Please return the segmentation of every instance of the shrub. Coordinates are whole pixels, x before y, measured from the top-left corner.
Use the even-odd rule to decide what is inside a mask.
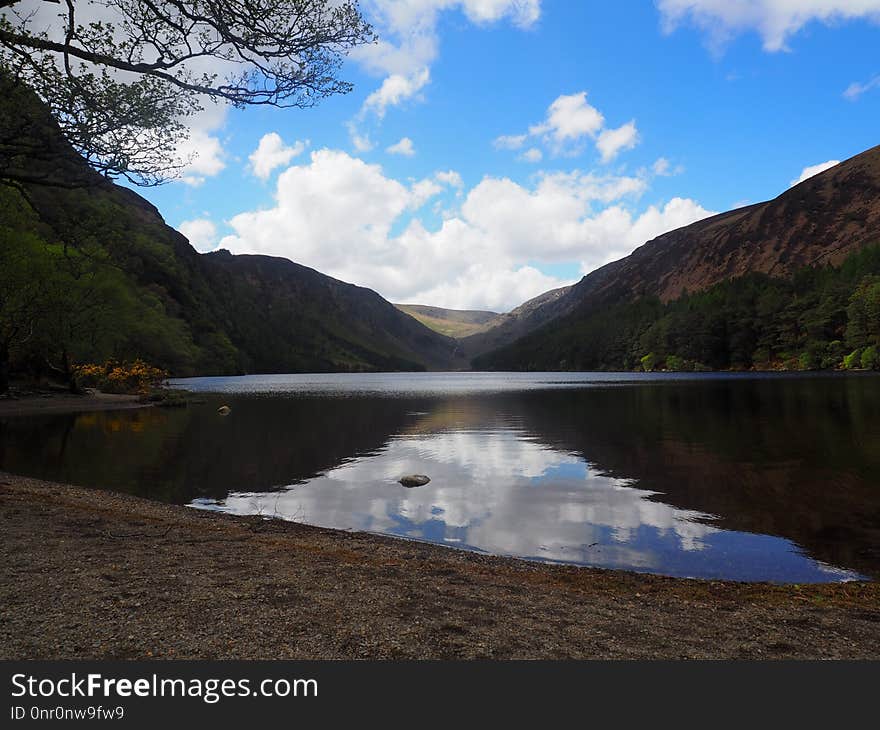
[[[864,349],[861,356],[861,367],[865,369],[880,369],[880,349],[876,346],[871,346]]]
[[[827,345],[825,352],[821,359],[820,367],[823,369],[833,369],[839,366],[846,355],[843,342],[839,340],[834,340]]]
[[[845,356],[843,360],[843,365],[845,369],[850,370],[859,367],[861,363],[862,349],[857,349]]]
[[[158,386],[168,376],[167,372],[137,359],[131,363],[120,363],[114,360],[109,360],[102,364],[84,364],[75,367],[75,375],[79,384],[85,387],[93,387],[108,393],[144,394],[149,392],[151,388]]]
[[[640,362],[644,371],[646,372],[650,372],[654,370],[656,366],[657,362],[657,355],[653,352],[648,354],[641,358]]]
[[[781,353],[780,357],[782,361],[782,369],[787,371],[802,370],[800,356],[794,355],[787,353]]]
[[[800,370],[816,370],[822,367],[822,362],[826,353],[827,345],[826,343],[812,341],[808,344],[806,348],[798,357],[798,365]]]

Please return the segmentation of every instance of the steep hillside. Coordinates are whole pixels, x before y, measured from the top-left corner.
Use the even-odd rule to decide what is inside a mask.
[[[250,355],[253,370],[264,372],[285,372],[307,370],[397,370],[444,369],[465,364],[454,359],[455,341],[438,334],[397,309],[374,291],[340,281],[285,259],[255,255],[233,255],[225,250],[200,256],[200,263],[213,289],[219,312],[229,323],[228,329],[231,340]]]
[[[684,293],[703,290],[719,282],[755,271],[779,278],[789,276],[802,267],[821,264],[839,264],[850,254],[876,242],[880,231],[880,146],[877,146],[795,186],[773,200],[725,213],[667,233],[647,243],[625,258],[588,275],[577,284],[573,293],[581,303],[650,294],[668,302]]]
[[[524,303],[508,313],[499,315],[484,326],[482,330],[460,340],[461,349],[467,357],[472,358],[510,343],[528,334],[554,319],[563,316],[572,310],[577,301],[570,296],[571,286],[548,291]]]
[[[744,332],[736,323],[723,319],[737,307],[723,307],[717,302],[733,292],[725,283],[749,277],[768,276],[770,281],[785,280],[814,266],[836,266],[870,245],[880,242],[880,147],[875,147],[789,190],[773,200],[726,213],[671,232],[650,241],[625,258],[594,271],[573,286],[560,304],[542,305],[532,316],[543,317],[545,325],[518,339],[495,332],[496,351],[485,347],[471,348],[477,367],[522,369],[533,368],[630,367],[636,354],[649,354],[652,343],[641,338],[653,324],[671,313],[668,304],[707,291],[700,304],[712,321],[701,326],[714,328],[713,339],[723,340],[735,331],[748,342],[758,341],[754,332]],[[799,356],[810,343],[844,341],[845,324],[839,320],[814,337],[804,325],[787,339],[790,349],[776,347],[776,356]],[[753,352],[733,362],[731,353],[749,345],[717,346],[716,366],[728,359],[727,365],[754,366]],[[793,307],[807,307],[794,290],[784,290],[778,296],[793,296]],[[764,318],[784,316],[774,306],[764,302]],[[832,307],[848,306],[839,291]],[[860,274],[874,275],[872,267],[857,265]],[[773,342],[764,342],[760,347],[773,349]],[[476,337],[486,338],[494,334],[491,330]],[[807,286],[812,296],[823,296]],[[840,286],[860,284],[848,280]]]
[[[25,165],[19,148],[13,156],[0,148],[0,288],[21,296],[28,318],[23,327],[37,334],[24,338],[22,324],[11,319],[22,309],[3,305],[15,299],[0,295],[0,356],[19,368],[40,369],[42,363],[142,357],[177,374],[221,374],[247,372],[413,370],[461,367],[466,363],[455,358],[456,343],[401,312],[371,290],[345,283],[286,260],[263,256],[233,256],[227,252],[199,255],[182,235],[166,225],[158,211],[140,196],[97,175],[72,151],[34,97],[18,87],[0,97],[0,139],[27,140],[27,150],[40,143],[47,153],[29,159],[26,176],[17,174]]]
[[[502,315],[495,312],[476,310],[455,310],[423,305],[403,304],[393,304],[396,308],[416,319],[429,328],[446,336],[456,338],[462,338],[480,331],[492,325],[493,320]]]

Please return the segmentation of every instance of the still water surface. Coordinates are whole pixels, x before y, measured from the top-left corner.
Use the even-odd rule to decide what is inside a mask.
[[[186,408],[18,417],[0,420],[0,469],[239,514],[260,514],[329,527],[377,532],[503,555],[684,576],[789,582],[833,581],[880,576],[880,378],[782,375],[460,374],[302,375],[186,379],[173,383],[201,393],[206,402]],[[408,473],[427,473],[432,481],[424,487],[406,490],[396,480]],[[232,407],[226,418],[216,414],[221,403]]]

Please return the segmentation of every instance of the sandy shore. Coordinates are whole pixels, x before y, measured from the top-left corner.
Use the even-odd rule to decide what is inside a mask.
[[[0,658],[658,658],[880,658],[880,585],[871,582],[799,587],[672,579],[622,572],[547,565],[483,556],[426,544],[259,519],[234,517],[0,473]]]
[[[0,397],[0,416],[33,415],[43,413],[65,413],[83,411],[120,410],[146,407],[150,404],[140,403],[138,395],[110,394],[91,392],[81,395],[59,392],[45,392],[38,395],[28,395],[21,397]]]

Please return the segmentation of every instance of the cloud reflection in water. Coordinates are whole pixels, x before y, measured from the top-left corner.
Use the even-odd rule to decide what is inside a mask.
[[[711,525],[712,515],[676,508],[660,501],[661,495],[633,486],[633,481],[606,476],[577,455],[552,449],[517,429],[494,424],[484,428],[448,428],[429,433],[416,425],[410,433],[393,437],[386,447],[373,454],[354,458],[309,481],[278,492],[232,493],[223,501],[198,500],[195,506],[241,514],[261,514],[323,526],[388,534],[475,549],[491,553],[613,568],[623,568],[677,575],[742,577],[768,570],[768,547],[788,577],[794,569],[805,580],[828,580],[822,565],[801,556],[788,541],[778,538],[723,531]],[[407,473],[428,473],[432,481],[424,487],[405,490],[396,480]]]

